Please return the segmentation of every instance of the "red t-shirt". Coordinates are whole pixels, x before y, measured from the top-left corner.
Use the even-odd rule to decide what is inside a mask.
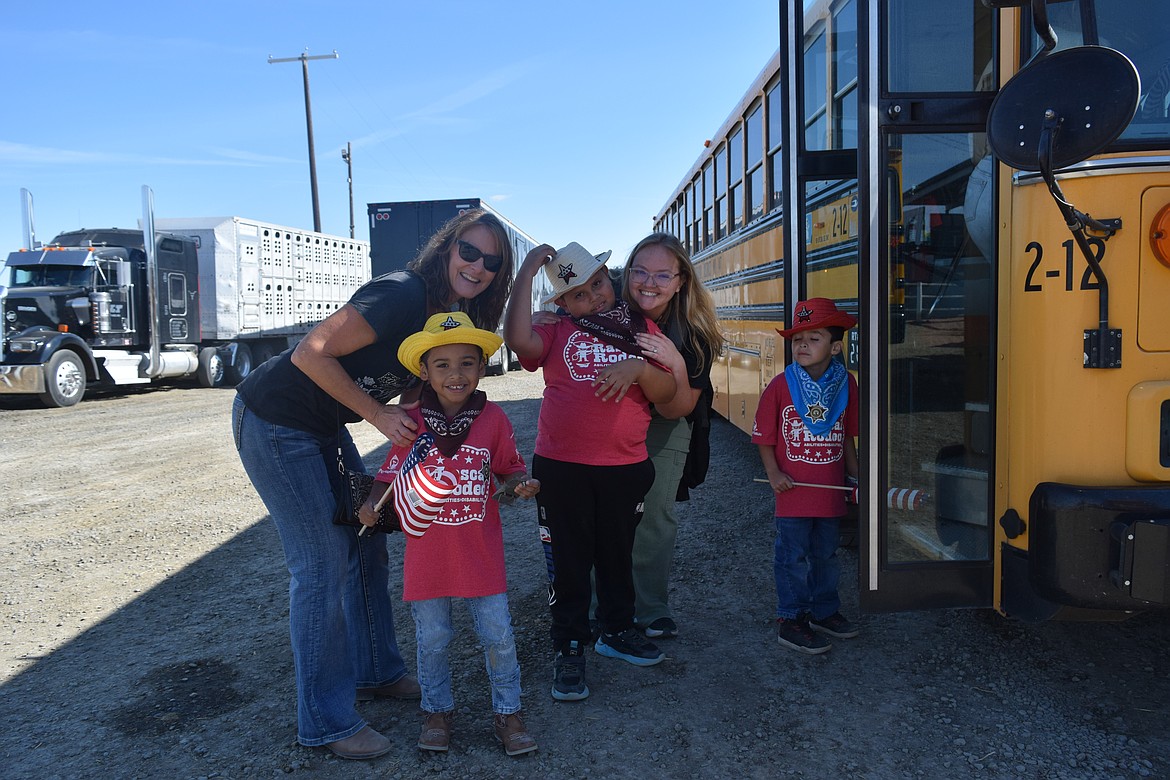
[[[808,431],[794,406],[785,377],[782,373],[773,378],[762,395],[753,425],[752,443],[773,446],[778,467],[796,482],[843,486],[845,474],[844,449],[845,436],[854,437],[859,433],[858,406],[858,388],[853,375],[848,375],[848,399],[845,411],[826,436],[815,436]],[[775,495],[775,515],[782,517],[839,517],[846,514],[845,491],[797,486]]]
[[[414,601],[445,597],[467,598],[498,594],[506,591],[505,560],[498,502],[490,497],[496,489],[490,474],[502,477],[526,471],[524,462],[516,447],[512,426],[501,408],[490,400],[471,427],[467,438],[451,458],[441,458],[438,462],[456,476],[457,489],[445,500],[440,514],[420,538],[406,535],[403,600]],[[378,481],[392,483],[410,448],[396,445],[391,450],[376,477]],[[417,408],[408,414],[420,424],[419,433],[427,429]]]
[[[533,371],[542,366],[545,385],[534,450],[536,454],[560,461],[591,465],[626,465],[643,461],[648,458],[645,440],[650,418],[650,405],[639,386],[634,384],[620,402],[604,401],[597,397],[592,383],[604,367],[630,357],[627,353],[600,340],[575,326],[570,318],[562,316],[555,325],[534,326],[545,347],[538,358],[520,360],[525,369]],[[649,333],[661,332],[653,322],[647,321]]]

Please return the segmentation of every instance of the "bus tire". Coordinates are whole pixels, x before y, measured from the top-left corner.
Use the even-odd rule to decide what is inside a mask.
[[[226,375],[228,382],[232,385],[237,385],[245,379],[251,373],[253,366],[253,359],[251,348],[246,344],[242,342],[236,342],[235,360],[226,368]]]
[[[224,377],[224,363],[216,347],[205,347],[200,351],[198,359],[197,378],[200,386],[209,388],[221,385]]]
[[[70,407],[77,404],[83,398],[86,386],[86,377],[84,367],[76,354],[66,349],[61,349],[52,355],[44,370],[46,391],[38,395],[40,400],[46,406],[52,408]]]

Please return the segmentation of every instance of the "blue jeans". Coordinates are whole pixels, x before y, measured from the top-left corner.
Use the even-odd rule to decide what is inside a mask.
[[[521,709],[520,669],[517,658],[506,593],[461,599],[467,605],[477,634],[484,648],[485,665],[490,683],[493,712],[501,714],[513,714]],[[448,647],[454,634],[451,618],[452,598],[438,598],[410,602],[416,630],[418,680],[422,691],[421,709],[430,713],[447,712],[454,709],[450,670],[448,659]]]
[[[777,617],[791,619],[806,611],[815,619],[824,619],[839,611],[840,603],[838,592],[840,565],[836,553],[839,542],[839,518],[819,518],[775,517],[774,570],[777,595]]]
[[[290,575],[290,632],[297,686],[298,741],[304,746],[318,746],[354,735],[367,724],[354,707],[356,688],[391,684],[407,674],[395,638],[389,583],[388,553],[384,534],[358,537],[354,528],[331,523],[336,503],[331,481],[337,472],[336,452],[339,439],[348,468],[363,469],[362,461],[346,429],[342,428],[338,436],[324,439],[303,431],[270,423],[253,414],[237,396],[232,413],[233,439],[247,474],[274,521],[280,537]]]

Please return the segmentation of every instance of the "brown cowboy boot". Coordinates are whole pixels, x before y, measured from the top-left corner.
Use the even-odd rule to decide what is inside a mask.
[[[447,752],[452,730],[453,710],[448,712],[432,713],[424,712],[424,717],[422,729],[418,743],[418,749],[440,752]]]
[[[508,756],[516,756],[537,750],[537,744],[535,740],[528,732],[519,714],[515,713],[506,715],[496,713],[493,719],[494,732],[497,740],[503,745],[505,752]]]

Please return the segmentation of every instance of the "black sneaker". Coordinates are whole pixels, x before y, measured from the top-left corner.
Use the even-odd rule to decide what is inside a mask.
[[[812,655],[824,653],[831,649],[831,644],[825,639],[814,632],[808,623],[801,619],[777,618],[777,637],[780,644],[796,651]]]
[[[859,627],[837,612],[825,618],[821,619],[810,618],[809,625],[814,630],[838,638],[854,638],[860,634]]]
[[[676,623],[670,617],[662,617],[653,621],[644,627],[644,633],[649,638],[676,638],[679,633]]]
[[[574,640],[570,642],[556,654],[554,661],[554,679],[551,693],[554,699],[560,701],[577,701],[589,697],[589,690],[585,682],[585,665],[584,648],[579,641]]]
[[[612,658],[621,659],[638,666],[650,666],[662,662],[665,658],[665,654],[633,627],[619,633],[603,633],[597,640],[595,644],[595,650],[598,654]]]
[[[594,619],[590,619],[589,624],[591,637],[591,641],[595,642],[602,632],[600,621]]]

